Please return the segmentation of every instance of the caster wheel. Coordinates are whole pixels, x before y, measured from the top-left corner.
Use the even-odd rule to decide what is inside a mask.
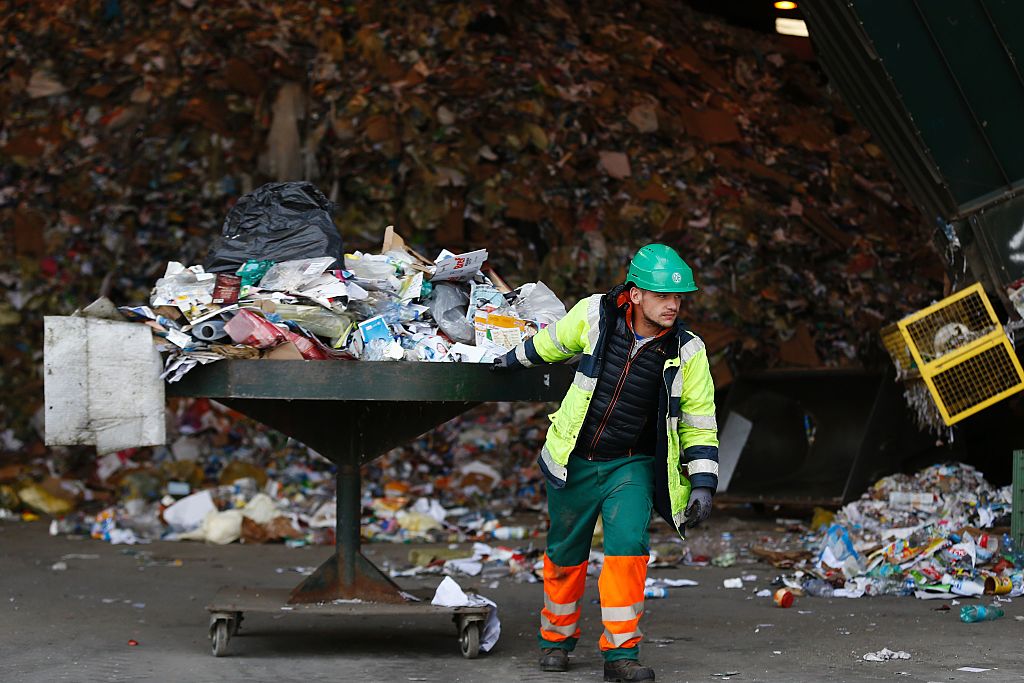
[[[227,620],[222,619],[217,621],[211,629],[210,635],[211,639],[211,651],[214,657],[226,656],[228,644],[230,638],[229,625]]]
[[[478,657],[480,649],[480,622],[474,621],[465,624],[460,632],[459,639],[460,649],[463,656],[468,659],[473,659]]]

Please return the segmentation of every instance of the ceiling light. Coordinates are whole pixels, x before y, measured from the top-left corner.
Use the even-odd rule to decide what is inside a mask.
[[[787,35],[805,37],[809,36],[808,30],[806,24],[803,20],[784,18],[776,18],[775,23],[776,32],[780,34]]]
[[[797,8],[797,3],[790,0],[779,0],[774,3],[774,8],[781,10],[793,10]]]

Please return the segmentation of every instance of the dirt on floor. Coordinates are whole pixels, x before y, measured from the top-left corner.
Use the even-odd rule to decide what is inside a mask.
[[[596,643],[601,631],[596,580],[589,578],[581,622],[582,639],[564,675],[538,671],[536,634],[542,585],[455,577],[464,588],[473,588],[498,603],[502,637],[492,651],[472,660],[463,658],[448,615],[346,617],[304,614],[293,611],[246,615],[240,634],[230,640],[227,657],[214,658],[210,651],[208,602],[221,586],[290,588],[331,553],[329,548],[157,542],[139,546],[114,546],[93,540],[48,536],[46,522],[1,522],[0,535],[0,681],[25,682],[80,681],[454,681],[498,683],[506,681],[602,681],[602,662]],[[651,570],[650,576],[695,579],[699,586],[670,589],[668,598],[648,600],[641,625],[646,637],[641,660],[656,669],[658,681],[718,681],[811,682],[832,681],[969,682],[1024,681],[1021,644],[1024,633],[1024,598],[1003,604],[1007,616],[993,622],[966,625],[958,620],[958,608],[935,610],[948,602],[889,597],[852,599],[799,598],[791,609],[774,608],[770,598],[755,597],[780,571],[764,563],[728,567],[678,567]],[[402,564],[415,544],[370,544],[363,551],[378,566]],[[912,658],[878,663],[863,661],[863,654],[884,649],[907,651]],[[398,581],[405,589],[430,592],[443,578],[436,575]],[[713,520],[712,533],[745,524],[723,515]],[[742,589],[725,589],[723,580],[753,574]]]

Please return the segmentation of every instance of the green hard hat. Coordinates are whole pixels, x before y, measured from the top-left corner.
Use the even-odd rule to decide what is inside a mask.
[[[638,250],[631,262],[628,270],[627,281],[642,289],[665,293],[680,293],[697,291],[692,270],[673,248],[660,244],[648,244]]]

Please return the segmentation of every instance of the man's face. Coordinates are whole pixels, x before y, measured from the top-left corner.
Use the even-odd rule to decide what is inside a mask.
[[[630,291],[630,299],[634,306],[638,306],[643,317],[648,323],[663,328],[671,328],[675,323],[681,306],[682,294],[678,293],[658,293],[634,287]]]

